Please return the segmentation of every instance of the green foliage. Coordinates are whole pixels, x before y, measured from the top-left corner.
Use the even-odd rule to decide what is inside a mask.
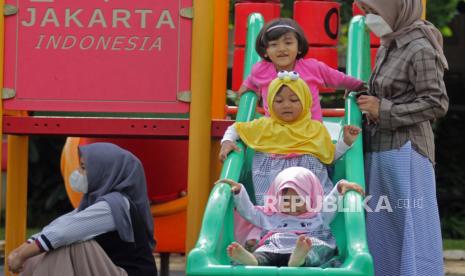
[[[443,239],[443,244],[444,250],[463,250],[465,247],[465,240],[457,240],[445,239],[444,241]]]
[[[437,186],[438,200],[441,217],[441,222],[444,238],[457,239],[465,239],[465,210],[463,200],[465,193],[465,174],[463,156],[463,138],[465,134],[465,128],[460,127],[465,119],[465,112],[455,111],[449,111],[448,115],[435,126],[437,156],[436,160]]]
[[[427,0],[427,19],[430,21],[440,29],[442,29],[448,25],[449,23],[457,13],[457,7],[458,3],[463,0]]]
[[[449,216],[443,216],[441,219],[441,225],[443,237],[446,238],[462,239],[465,238],[465,223],[464,219],[465,217],[463,213],[461,214],[454,213],[456,214],[452,214]]]
[[[440,29],[442,29],[447,26],[452,19],[457,13],[457,5],[461,0],[427,0],[427,19],[430,21]],[[341,6],[341,21],[344,25],[349,22],[352,15],[352,6],[353,0],[340,0]]]
[[[60,169],[60,158],[63,145],[66,138],[62,137],[31,136],[29,144],[29,161],[28,194],[28,227],[41,227],[45,225],[55,218],[73,209],[65,191]]]
[[[451,30],[446,28],[449,23],[457,13],[457,6],[459,2],[464,0],[427,0],[427,19],[435,25],[441,30],[448,31]],[[353,0],[342,0],[338,1],[341,5],[341,24],[345,25],[349,22],[352,16],[352,6]],[[283,1],[286,2],[293,2],[291,1]],[[443,34],[448,35],[448,32]],[[283,6],[286,8],[288,5]]]
[[[294,0],[282,0],[281,3],[282,7],[281,12],[281,16],[284,17],[288,17],[292,18],[293,10],[293,6]]]

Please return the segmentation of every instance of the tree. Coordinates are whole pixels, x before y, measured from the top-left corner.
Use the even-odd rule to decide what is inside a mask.
[[[445,36],[451,36],[452,32],[448,25],[449,23],[458,12],[457,10],[459,2],[463,2],[463,0],[427,0],[427,20],[428,20],[438,27]]]
[[[457,12],[457,7],[459,3],[465,0],[427,0],[427,19],[430,21],[440,29],[444,30]],[[352,6],[353,0],[340,0],[336,2],[341,3],[341,21],[343,24],[347,23],[350,19],[352,15]],[[283,6],[282,15],[289,18],[292,14],[292,8],[294,0],[283,0],[282,2]]]

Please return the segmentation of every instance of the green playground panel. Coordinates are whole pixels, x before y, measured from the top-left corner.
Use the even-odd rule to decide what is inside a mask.
[[[233,235],[234,227],[233,213],[234,205],[228,185],[223,184],[214,187],[210,195],[205,211],[199,238],[195,247],[188,255],[186,271],[188,275],[360,275],[374,275],[372,258],[369,253],[366,239],[364,211],[360,208],[363,199],[358,193],[348,192],[343,200],[344,208],[358,211],[346,212],[340,212],[332,223],[331,228],[336,238],[338,247],[338,257],[343,264],[337,268],[301,268],[250,266],[233,266],[226,252],[226,246],[235,240]],[[370,72],[369,38],[364,21],[364,17],[353,17],[349,30],[348,73],[353,76],[367,80]],[[365,188],[362,141],[360,136],[350,150],[334,165],[333,182],[343,178],[356,182]],[[229,178],[241,182],[245,185],[250,196],[254,198],[250,169],[253,151],[245,148],[244,143],[238,142],[241,152],[234,152],[229,155],[223,166],[221,178]],[[361,126],[361,115],[352,92],[346,101],[346,114],[344,118],[324,118],[324,123],[331,125],[333,130],[331,134],[333,141],[337,140],[340,130],[345,123]],[[258,55],[250,47],[263,24],[263,17],[258,14],[252,14],[249,18],[245,70],[244,74],[248,75],[253,64],[259,60]],[[236,121],[249,121],[255,117],[256,95],[252,92],[247,92],[241,98],[238,114]]]

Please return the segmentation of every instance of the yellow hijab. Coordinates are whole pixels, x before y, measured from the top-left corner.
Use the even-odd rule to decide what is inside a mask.
[[[316,156],[322,163],[329,164],[333,162],[335,150],[335,147],[325,126],[320,122],[311,119],[310,110],[312,103],[312,99],[310,91],[305,82],[294,72],[289,73],[280,73],[278,78],[272,81],[269,86],[269,91],[267,99],[270,113],[270,117],[264,117],[248,122],[236,122],[235,126],[243,142],[249,147],[257,151],[275,154],[310,154]],[[276,115],[273,109],[273,102],[275,97],[283,86],[289,87],[298,97],[302,105],[302,112],[298,118],[293,122],[285,122],[280,120]]]

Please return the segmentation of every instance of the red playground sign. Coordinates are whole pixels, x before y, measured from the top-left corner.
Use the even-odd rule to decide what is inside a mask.
[[[180,15],[189,14],[189,9],[192,5],[192,0],[6,0],[7,4],[17,7],[18,13],[6,17],[4,87],[15,92],[14,97],[4,102],[5,109],[15,110],[50,111],[119,112],[183,113],[189,111],[189,104],[178,100],[178,95],[183,95],[190,90],[190,64],[192,20]]]

